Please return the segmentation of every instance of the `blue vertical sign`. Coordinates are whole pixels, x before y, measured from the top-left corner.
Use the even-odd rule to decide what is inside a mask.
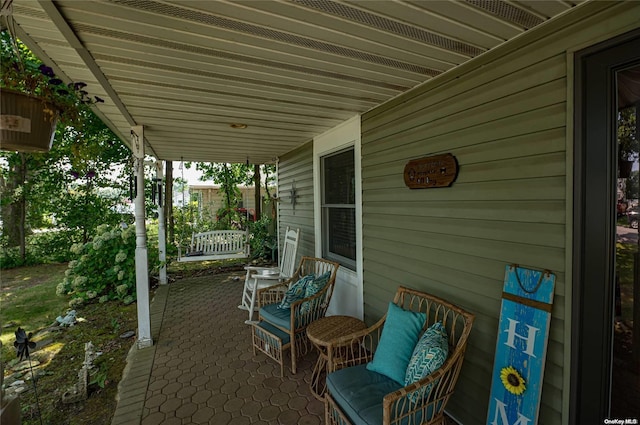
[[[501,311],[496,348],[487,425],[530,425],[537,424],[552,306],[555,282],[555,275],[548,271],[530,270],[513,264],[506,267]]]

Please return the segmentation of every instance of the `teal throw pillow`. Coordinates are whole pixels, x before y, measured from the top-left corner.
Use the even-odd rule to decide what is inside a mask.
[[[377,372],[390,378],[404,386],[406,370],[419,337],[420,332],[425,322],[426,318],[425,313],[409,311],[403,309],[390,301],[380,340],[375,352],[373,360],[367,364],[366,368],[371,371]]]
[[[305,297],[305,286],[315,278],[314,274],[304,276],[295,283],[291,285],[284,295],[282,300],[278,306],[279,309],[290,309],[291,304]]]
[[[310,297],[316,294],[322,290],[327,284],[331,276],[331,271],[327,271],[306,285],[304,298]],[[301,305],[300,309],[300,313],[306,313],[311,310],[311,302],[306,301]],[[314,301],[317,302],[317,300]]]
[[[447,332],[442,323],[443,322],[436,322],[428,328],[420,338],[414,349],[408,366],[406,370],[404,385],[406,386],[418,381],[434,372],[443,365],[447,358],[449,349]],[[423,388],[409,394],[409,398],[415,402],[426,393],[428,395],[433,383]]]

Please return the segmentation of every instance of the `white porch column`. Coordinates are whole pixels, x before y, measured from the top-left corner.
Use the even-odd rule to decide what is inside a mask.
[[[164,221],[165,217],[164,210],[164,204],[168,201],[162,197],[164,196],[163,171],[164,161],[156,161],[156,177],[158,186],[156,191],[158,198],[157,206],[158,208],[158,240],[160,266],[159,275],[159,284],[167,284],[166,255],[166,231]]]
[[[136,272],[137,314],[138,318],[138,339],[137,344],[139,349],[148,347],[153,345],[150,328],[149,284],[148,271],[148,257],[146,243],[146,239],[144,189],[144,131],[143,126],[135,126],[131,128],[132,142],[132,148],[134,156],[134,168],[136,179],[135,218],[136,240],[135,260]]]

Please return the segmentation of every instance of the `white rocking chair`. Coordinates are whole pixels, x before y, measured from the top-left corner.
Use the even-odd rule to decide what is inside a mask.
[[[267,267],[245,266],[246,274],[241,303],[238,308],[249,311],[249,319],[245,322],[246,324],[257,323],[253,319],[254,312],[257,311],[256,298],[257,290],[275,285],[284,280],[288,279],[294,274],[296,267],[296,256],[300,233],[300,229],[293,230],[287,227],[284,240],[283,248],[280,255],[280,263],[279,267]]]

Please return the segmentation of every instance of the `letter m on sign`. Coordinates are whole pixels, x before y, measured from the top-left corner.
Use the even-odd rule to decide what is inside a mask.
[[[506,266],[500,318],[498,330],[487,425],[532,425],[537,424],[552,306],[555,282],[555,275],[549,272],[527,269],[514,265]]]

